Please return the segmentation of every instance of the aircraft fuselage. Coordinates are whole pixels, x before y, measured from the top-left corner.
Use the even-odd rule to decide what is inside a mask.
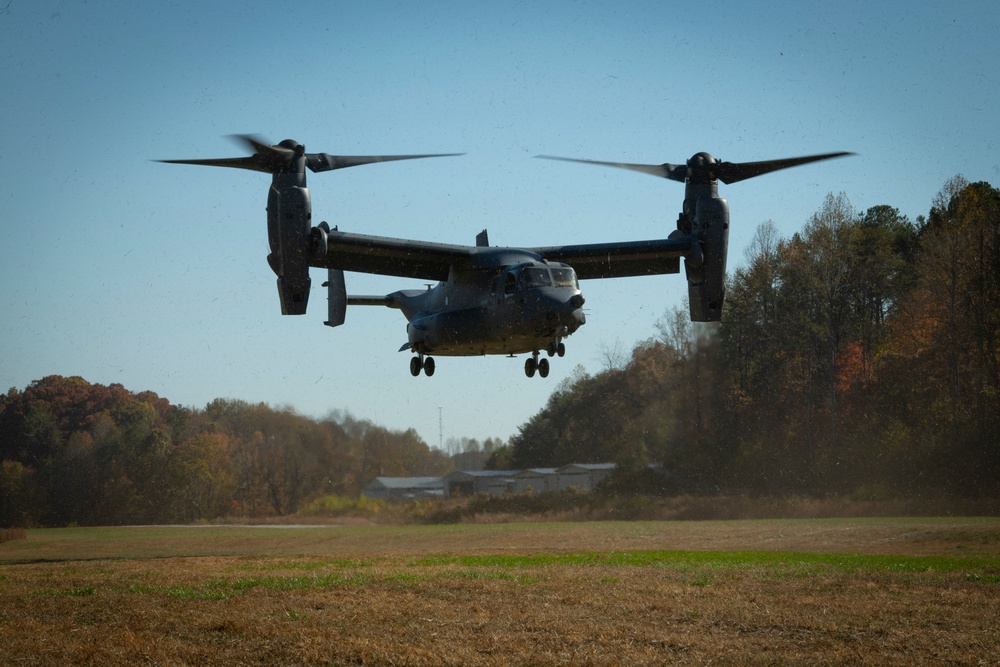
[[[400,309],[409,322],[407,327],[408,343],[404,347],[420,354],[447,356],[471,356],[491,354],[517,354],[542,350],[556,350],[562,339],[572,334],[586,322],[582,308],[584,301],[573,268],[560,262],[546,262],[524,257],[522,262],[488,271],[481,269],[454,274],[448,280],[426,290],[402,290],[386,295],[383,304]]]

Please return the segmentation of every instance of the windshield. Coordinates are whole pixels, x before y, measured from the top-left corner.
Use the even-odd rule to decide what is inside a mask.
[[[539,287],[549,287],[553,285],[547,269],[543,268],[529,268],[522,269],[520,279],[524,285],[530,288]]]
[[[572,268],[568,267],[562,268],[552,268],[551,271],[553,283],[555,287],[569,287],[578,288],[578,284],[575,272]]]

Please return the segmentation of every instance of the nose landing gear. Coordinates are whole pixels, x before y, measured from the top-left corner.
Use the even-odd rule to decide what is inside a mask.
[[[433,358],[429,356],[425,357],[421,354],[410,359],[410,371],[412,376],[419,376],[422,369],[427,377],[433,376],[435,369],[435,362]]]

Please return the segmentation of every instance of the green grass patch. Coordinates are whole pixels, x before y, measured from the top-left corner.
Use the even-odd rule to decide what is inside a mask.
[[[298,516],[309,517],[369,516],[374,516],[386,511],[391,505],[386,501],[364,497],[354,498],[336,495],[328,495],[312,501],[298,512]]]
[[[377,563],[379,559],[369,558],[347,558],[343,559],[317,560],[298,560],[294,561],[280,560],[264,563],[253,563],[240,566],[241,569],[249,569],[270,571],[275,570],[294,570],[313,571],[325,569],[352,570],[371,566]]]
[[[724,552],[716,551],[631,551],[597,552],[586,551],[569,553],[545,553],[522,555],[461,555],[439,554],[415,559],[411,564],[418,566],[460,565],[468,567],[510,569],[573,565],[605,567],[656,567],[674,569],[682,571],[695,568],[725,569],[769,569],[777,571],[823,570],[850,573],[861,571],[880,572],[915,572],[938,571],[943,572],[1000,571],[1000,558],[976,557],[911,556],[858,554],[832,554],[797,552],[745,551]]]
[[[33,596],[45,598],[48,597],[88,597],[97,594],[97,588],[90,586],[80,586],[57,590],[49,589],[43,589],[33,593]]]
[[[474,569],[470,568],[456,571],[446,571],[436,575],[442,579],[457,579],[511,581],[523,584],[530,584],[537,583],[539,577],[518,573],[510,572],[500,569]]]
[[[233,592],[225,586],[220,586],[215,582],[196,586],[186,585],[177,585],[163,586],[152,584],[137,584],[128,586],[123,589],[128,593],[139,595],[161,595],[182,600],[225,600],[233,596]]]
[[[157,594],[179,599],[222,600],[243,595],[255,589],[260,589],[276,592],[283,592],[363,585],[369,582],[370,578],[359,575],[344,576],[332,574],[323,576],[290,576],[244,577],[233,579],[219,579],[196,585],[180,585],[162,586],[154,584],[135,584],[127,586],[122,590],[134,594]]]
[[[398,572],[396,573],[390,574],[381,578],[380,581],[388,583],[394,583],[413,584],[426,582],[431,580],[430,576],[423,574],[416,574],[408,572]]]

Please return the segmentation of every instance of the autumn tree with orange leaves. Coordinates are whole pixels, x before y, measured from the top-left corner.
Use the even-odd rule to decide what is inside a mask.
[[[421,475],[446,472],[448,460],[432,451],[413,431],[395,432],[344,415],[318,421],[261,404],[217,398],[201,411],[177,406],[151,392],[132,393],[120,385],[102,386],[77,377],[48,376],[22,390],[14,389],[0,396],[0,526],[185,522],[224,517],[255,518],[295,513],[305,503],[325,495],[356,495],[376,474]]]
[[[605,451],[609,442],[626,452],[641,442],[646,457],[662,461],[669,474],[687,479],[689,489],[724,489],[771,493],[834,493],[870,497],[953,493],[971,495],[1000,492],[1000,329],[999,192],[987,183],[970,184],[957,176],[940,192],[928,217],[912,222],[889,205],[856,211],[845,194],[830,195],[799,233],[781,239],[773,222],[762,223],[749,246],[744,264],[729,277],[723,322],[693,345],[664,344],[665,339],[639,344],[626,367],[584,377],[554,393],[547,406],[512,439],[510,457],[522,465],[560,464]]]

